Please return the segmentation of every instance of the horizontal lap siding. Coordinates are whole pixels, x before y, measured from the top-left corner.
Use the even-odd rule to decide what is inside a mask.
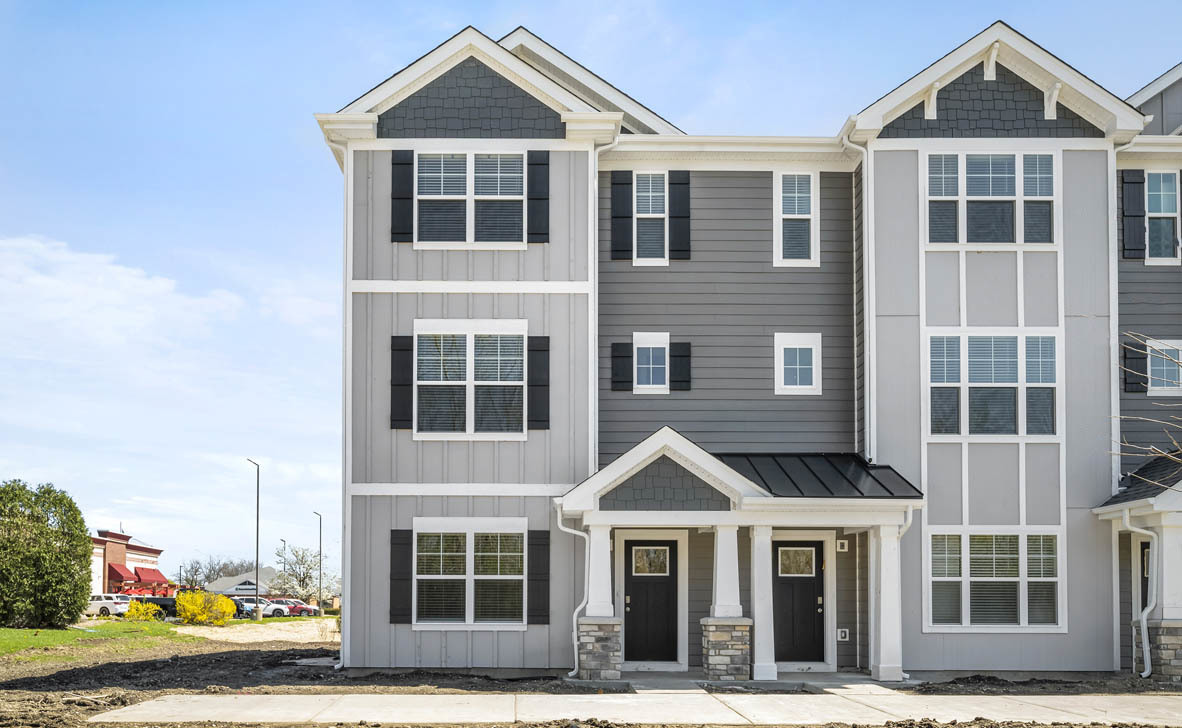
[[[630,261],[610,261],[610,176],[600,177],[600,283],[599,287],[600,413],[600,465],[605,464],[662,426],[669,425],[710,451],[767,451],[850,450],[853,440],[852,180],[850,173],[823,173],[820,178],[821,268],[773,268],[772,263],[772,174],[768,172],[692,172],[691,177],[691,260],[673,262],[667,267],[634,267]],[[689,341],[692,346],[692,390],[658,396],[639,396],[610,390],[610,343],[630,341],[633,331],[668,331],[672,341]],[[823,334],[823,396],[775,396],[773,388],[773,335],[777,332],[819,332]]]

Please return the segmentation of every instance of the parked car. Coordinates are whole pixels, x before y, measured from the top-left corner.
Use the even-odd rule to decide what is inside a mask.
[[[135,601],[156,604],[161,610],[158,616],[161,619],[173,618],[177,617],[175,597],[136,596]]]
[[[86,615],[99,616],[123,615],[127,610],[131,601],[129,595],[119,594],[101,594],[92,596],[84,612]]]
[[[282,617],[288,614],[287,608],[283,604],[274,603],[267,599],[259,597],[257,602],[263,617]],[[249,606],[252,614],[256,604],[256,598],[252,596],[238,597],[245,606]]]
[[[253,609],[253,605],[248,605],[244,603],[240,597],[230,597],[236,608],[234,619],[248,619]]]
[[[313,607],[298,599],[276,599],[271,601],[274,603],[283,605],[291,616],[297,616],[316,615],[320,612],[317,608]]]

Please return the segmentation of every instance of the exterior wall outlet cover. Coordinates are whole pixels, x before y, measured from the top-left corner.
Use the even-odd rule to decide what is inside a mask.
[[[840,642],[849,642],[849,632],[848,628],[839,628],[837,631],[837,640]]]
[[[848,552],[848,540],[836,540],[836,552]]]

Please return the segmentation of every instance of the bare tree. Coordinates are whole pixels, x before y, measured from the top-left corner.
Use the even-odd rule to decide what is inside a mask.
[[[200,560],[194,558],[184,562],[178,567],[177,582],[182,585],[200,586],[204,586],[203,573],[203,566]]]
[[[1154,401],[1154,414],[1146,415],[1120,414],[1122,425],[1127,423],[1138,429],[1160,429],[1162,437],[1155,442],[1132,442],[1122,433],[1117,453],[1122,458],[1138,459],[1138,466],[1152,458],[1165,458],[1169,466],[1155,469],[1151,474],[1133,472],[1129,476],[1139,482],[1154,484],[1164,490],[1182,490],[1178,482],[1182,469],[1182,412],[1182,402],[1168,402]],[[1126,379],[1147,390],[1151,386],[1178,387],[1182,364],[1176,348],[1166,346],[1152,337],[1132,331],[1123,333],[1121,369]]]
[[[290,545],[286,550],[286,569],[278,574],[269,585],[269,590],[276,594],[288,594],[305,601],[317,599],[320,561],[318,552],[314,549]],[[339,581],[336,575],[329,572],[324,572],[324,599],[330,598],[337,590]],[[276,550],[276,559],[283,556],[281,550]]]

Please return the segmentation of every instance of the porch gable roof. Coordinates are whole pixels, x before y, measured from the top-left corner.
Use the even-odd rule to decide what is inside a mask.
[[[1177,503],[1182,500],[1180,494],[1182,479],[1182,449],[1152,457],[1135,470],[1122,476],[1119,485],[1120,489],[1093,511],[1099,512],[1139,501],[1156,501],[1162,499],[1157,505],[1164,506],[1160,510],[1171,510],[1178,507]]]

